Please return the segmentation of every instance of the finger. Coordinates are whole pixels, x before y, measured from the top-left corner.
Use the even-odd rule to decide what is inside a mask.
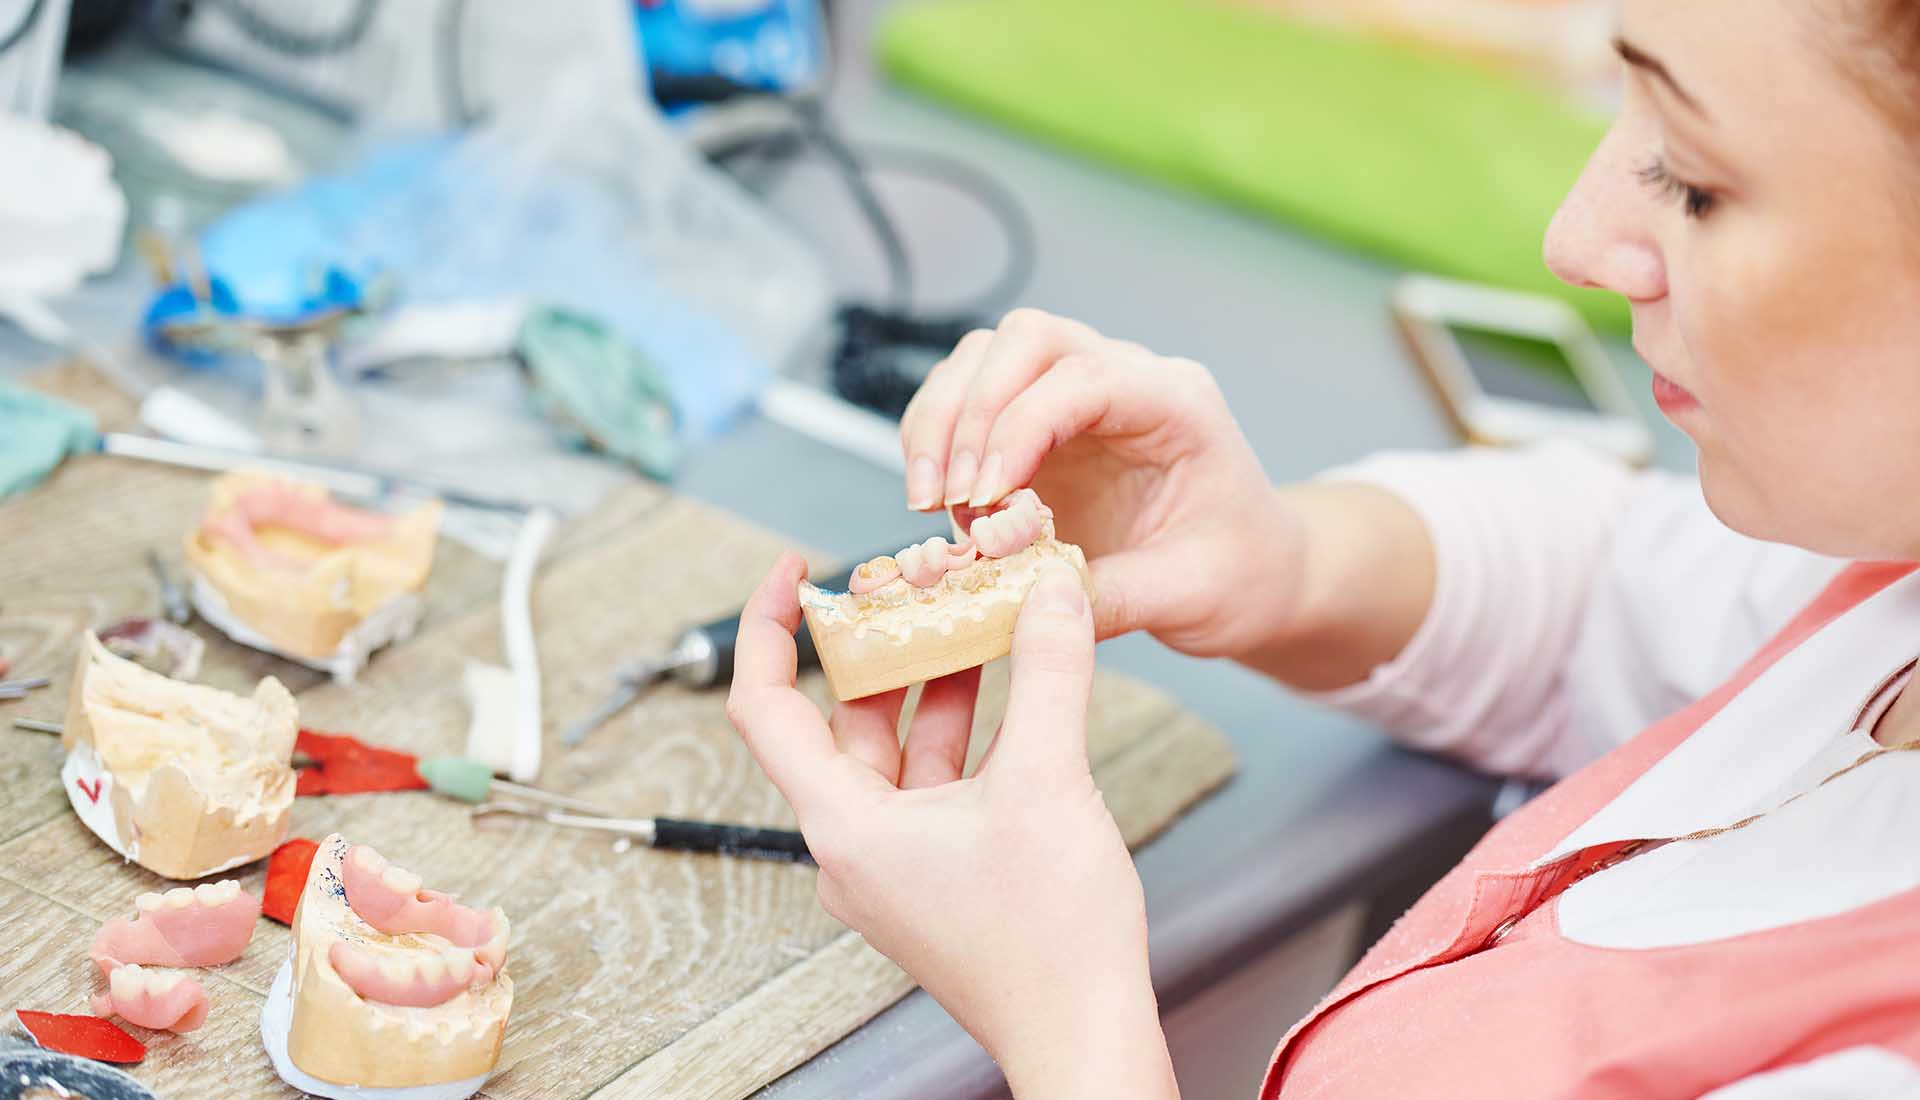
[[[1087,770],[1086,713],[1094,666],[1093,620],[1078,572],[1065,564],[1048,565],[1028,596],[1017,621],[1012,645],[1010,694],[1006,714],[997,737],[989,770],[994,775],[1014,774],[1024,777]]]
[[[1009,314],[996,331],[972,377],[953,430],[944,503],[969,503],[976,507],[991,503],[1008,491],[1004,470],[982,461],[987,437],[1002,409],[1060,359],[1070,354],[1093,352],[1103,339],[1092,327],[1034,310],[1022,309]]]
[[[901,417],[902,452],[906,462],[908,506],[914,510],[929,511],[940,507],[946,468],[954,426],[973,373],[977,369],[993,336],[990,330],[981,329],[969,333],[959,341],[952,353],[929,372]]]
[[[794,688],[798,656],[793,633],[801,619],[796,588],[807,569],[800,555],[789,553],[781,556],[742,610],[736,643],[733,682],[727,704],[727,715],[742,736],[753,756],[798,814],[805,818],[810,808],[844,796],[845,775],[832,733],[816,706]]]
[[[1131,357],[1112,357],[1103,352],[1098,355],[1075,354],[1064,357],[1011,401],[994,422],[985,445],[989,465],[999,464],[1007,491],[1032,483],[1050,453],[1077,437],[1091,432],[1107,437],[1143,436],[1165,425],[1170,419],[1168,373],[1147,360]]]
[[[896,784],[901,772],[901,748],[898,731],[900,714],[907,690],[903,688],[878,695],[843,703],[835,708],[829,724],[840,749],[870,768],[890,785]]]
[[[973,724],[981,669],[977,667],[934,680],[926,685],[917,706],[903,752],[899,786],[902,790],[935,786],[959,779],[964,769]]]

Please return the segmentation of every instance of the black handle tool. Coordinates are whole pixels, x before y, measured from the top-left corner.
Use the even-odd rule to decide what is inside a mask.
[[[731,684],[735,644],[741,619],[736,615],[689,629],[666,655],[634,661],[615,672],[615,689],[598,708],[566,729],[562,742],[569,747],[580,744],[589,734],[638,699],[653,684],[670,679],[692,688],[709,688]],[[797,632],[798,666],[801,670],[817,667],[818,657],[810,632],[803,627]],[[828,590],[846,590],[851,578],[851,569],[816,583]]]

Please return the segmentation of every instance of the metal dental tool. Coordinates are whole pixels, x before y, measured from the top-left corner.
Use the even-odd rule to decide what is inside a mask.
[[[803,837],[798,831],[660,818],[634,818],[626,819],[591,817],[496,801],[478,805],[470,812],[473,818],[502,814],[540,820],[559,826],[612,833],[657,849],[741,856],[785,862],[813,862]]]
[[[613,692],[592,712],[569,727],[563,737],[563,744],[571,748],[582,742],[589,734],[638,699],[650,686],[669,679],[694,688],[710,688],[731,683],[734,649],[740,619],[737,615],[690,629],[666,655],[632,662],[615,671]],[[818,659],[810,633],[803,626],[796,636],[799,669],[817,667]],[[849,585],[850,570],[818,582],[822,588],[843,590]]]

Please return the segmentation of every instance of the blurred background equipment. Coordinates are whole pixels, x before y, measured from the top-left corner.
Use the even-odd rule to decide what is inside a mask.
[[[586,70],[630,88],[645,87],[636,51],[631,0],[569,0],[555,5],[504,0],[153,0],[144,14],[144,26],[154,41],[182,56],[249,75],[286,95],[301,97],[345,117],[416,129],[458,125],[540,90],[560,69]]]
[[[69,0],[0,0],[0,114],[9,113],[44,119],[49,113],[66,37]]]
[[[1611,43],[1618,17],[1618,0],[1241,0],[1251,5],[1461,54],[1605,105],[1618,101],[1619,67]]]
[[[1272,217],[1401,265],[1482,283],[1562,297],[1608,331],[1624,331],[1629,313],[1618,296],[1561,285],[1540,261],[1540,242],[1549,219],[1605,130],[1606,118],[1562,93],[1466,56],[1240,3],[1192,3],[1179,0],[929,0],[888,9],[878,33],[879,60],[893,77],[918,91],[1081,153]]]
[[[1413,274],[1400,280],[1393,294],[1393,314],[1409,350],[1462,441],[1487,446],[1518,446],[1552,438],[1575,440],[1634,465],[1644,465],[1653,457],[1654,438],[1589,325],[1561,300]]]

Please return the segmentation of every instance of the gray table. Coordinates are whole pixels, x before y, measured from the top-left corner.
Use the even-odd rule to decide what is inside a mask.
[[[865,55],[876,0],[839,4],[841,69],[829,105],[852,136],[936,148],[986,168],[1021,195],[1039,227],[1039,264],[1026,301],[1211,365],[1270,476],[1292,480],[1381,448],[1448,446],[1450,434],[1397,345],[1384,309],[1393,271],[1271,224],[1118,174],[922,102],[877,82]],[[1189,1095],[1230,1095],[1256,1082],[1263,1052],[1299,1008],[1303,990],[1262,986],[1275,947],[1319,927],[1334,912],[1358,912],[1362,939],[1394,915],[1484,829],[1495,784],[1453,767],[1397,750],[1358,723],[1295,700],[1269,681],[1230,664],[1186,659],[1142,637],[1105,643],[1100,661],[1165,688],[1230,735],[1242,759],[1239,777],[1138,854],[1152,926],[1153,971],[1165,1014],[1202,1023],[1170,1030]],[[678,488],[850,560],[936,529],[903,510],[899,477],[762,419],[689,456]],[[996,1096],[1005,1086],[984,1052],[927,996],[916,993],[768,1091],[781,1099]],[[957,297],[989,280],[1000,260],[998,241],[984,217],[951,194],[920,185],[884,188],[904,220],[929,298]],[[868,239],[824,176],[797,170],[773,197],[822,248],[849,287],[877,288],[879,266]],[[64,304],[69,317],[98,327],[130,324],[139,280],[122,276]],[[19,368],[48,356],[14,333],[0,331],[0,368]],[[1645,369],[1616,347],[1634,390],[1645,393]],[[1662,461],[1685,462],[1684,444],[1664,433]]]

